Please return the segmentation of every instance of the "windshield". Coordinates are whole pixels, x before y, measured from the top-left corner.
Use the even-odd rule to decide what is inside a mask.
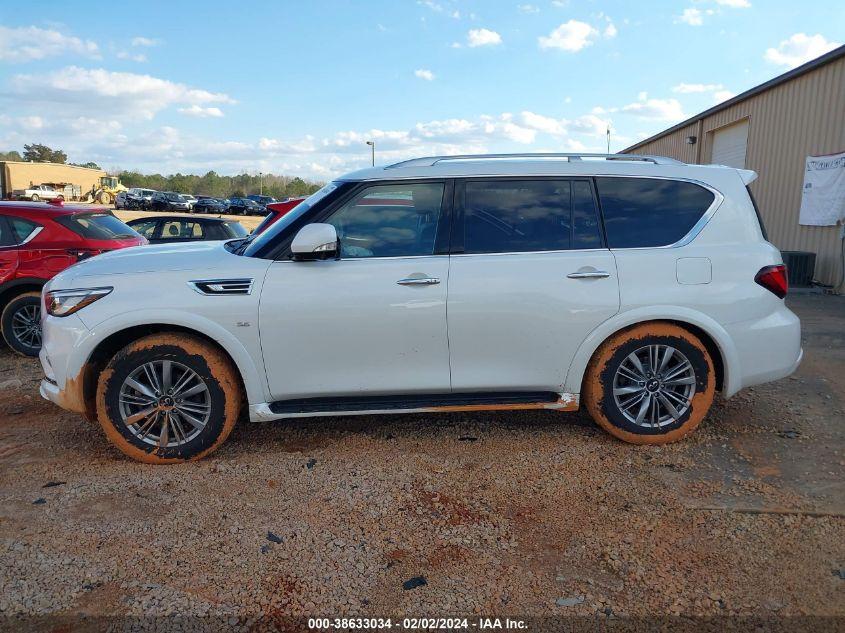
[[[120,239],[126,239],[138,237],[138,233],[114,216],[108,213],[91,213],[89,214],[76,214],[57,217],[56,221],[80,236],[89,239],[103,240]]]
[[[268,229],[252,238],[242,253],[247,256],[258,256],[265,251],[265,247],[276,241],[276,237],[285,232],[288,227],[292,225],[304,215],[315,205],[338,189],[342,183],[338,182],[331,182],[301,202]]]

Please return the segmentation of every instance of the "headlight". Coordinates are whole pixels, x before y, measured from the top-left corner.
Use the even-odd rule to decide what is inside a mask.
[[[88,305],[109,294],[114,289],[111,287],[102,287],[100,288],[82,289],[62,290],[50,291],[45,294],[45,307],[48,314],[52,316],[61,317],[67,316],[76,312]]]

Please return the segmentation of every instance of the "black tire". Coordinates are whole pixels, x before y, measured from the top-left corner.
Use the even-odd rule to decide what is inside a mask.
[[[97,418],[108,438],[123,453],[138,461],[157,464],[173,463],[199,459],[210,453],[222,444],[231,432],[238,418],[241,406],[242,392],[237,373],[228,357],[220,349],[200,338],[184,334],[164,333],[151,335],[129,344],[114,356],[100,376],[96,398]],[[194,373],[208,389],[200,395],[204,407],[208,408],[208,416],[203,426],[191,426],[186,417],[177,417],[184,436],[180,438],[178,428],[164,412],[170,413],[181,400],[167,399],[164,389],[154,405],[140,404],[126,404],[144,393],[133,389],[121,399],[121,390],[128,378],[147,363],[161,363],[168,360],[172,366],[172,385],[178,385],[184,367]],[[151,414],[134,424],[127,423],[126,418],[147,410],[153,410]],[[146,441],[138,435],[148,422],[151,429]],[[152,380],[142,385],[149,391]],[[195,407],[192,411],[196,411],[196,401],[185,400]]]
[[[709,411],[715,395],[715,371],[709,352],[699,339],[678,325],[662,322],[652,322],[634,326],[617,333],[602,344],[593,356],[584,378],[582,400],[594,420],[610,434],[629,443],[642,444],[664,444],[682,439],[695,430]],[[691,368],[691,374],[685,373],[683,379],[689,381],[691,392],[683,397],[688,403],[686,410],[678,409],[671,415],[664,407],[665,420],[652,427],[642,420],[639,425],[624,414],[613,394],[618,370],[622,364],[636,352],[649,346],[660,346],[680,352],[689,365],[678,364]],[[651,367],[645,361],[641,372],[649,375],[644,383],[627,382],[630,387],[621,384],[620,393],[629,388],[637,389],[646,396],[652,387],[664,394],[664,381],[669,384],[671,370],[665,371],[653,368],[661,362],[652,362]],[[629,409],[629,417],[634,418],[642,402],[635,399],[638,394],[632,394],[633,409]],[[627,396],[619,396],[624,405]],[[655,395],[654,401],[666,396]]]
[[[38,356],[41,348],[41,329],[40,325],[41,305],[41,292],[33,291],[20,294],[11,300],[4,308],[0,317],[0,327],[4,339],[8,346],[15,352],[22,355],[32,357]],[[37,321],[37,330],[25,329],[26,325],[23,321],[29,321],[34,317]]]

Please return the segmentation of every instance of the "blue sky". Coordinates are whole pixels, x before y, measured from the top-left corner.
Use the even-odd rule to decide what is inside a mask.
[[[324,180],[369,163],[368,139],[375,139],[378,163],[435,153],[529,151],[605,151],[605,127],[610,123],[613,152],[819,55],[845,41],[845,3],[835,0],[801,3],[790,0],[642,0],[638,2],[587,0],[405,0],[274,2],[113,2],[44,0],[32,11],[0,9],[0,150],[21,149],[23,143],[38,142],[64,149],[74,163],[94,160],[107,169],[139,169],[145,172],[275,172]]]

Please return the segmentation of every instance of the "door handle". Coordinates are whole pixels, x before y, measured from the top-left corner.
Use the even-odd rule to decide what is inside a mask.
[[[606,278],[610,277],[610,273],[603,271],[580,271],[578,272],[574,272],[567,275],[567,278],[574,279]]]
[[[423,277],[411,277],[400,279],[396,283],[400,285],[434,285],[440,283],[440,279],[432,277],[425,276]]]

